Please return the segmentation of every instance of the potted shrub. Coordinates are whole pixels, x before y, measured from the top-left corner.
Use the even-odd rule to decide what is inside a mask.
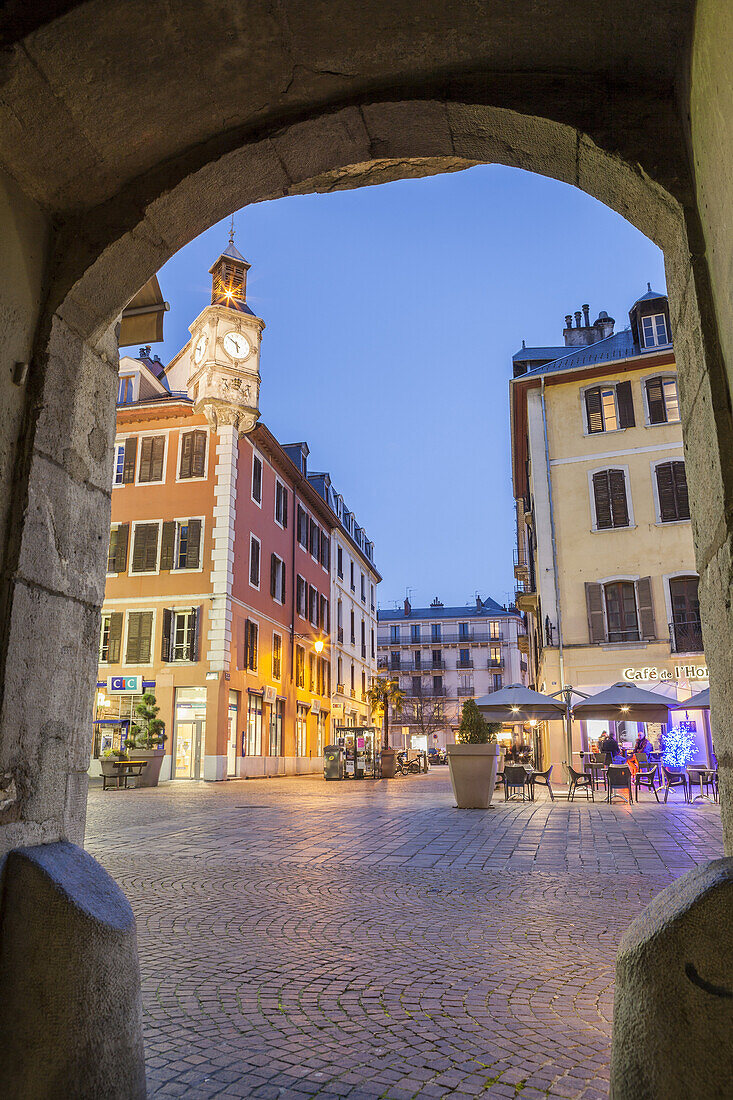
[[[489,808],[494,791],[500,748],[496,740],[501,724],[487,722],[478,710],[475,700],[467,699],[463,707],[461,723],[457,735],[458,743],[447,747],[450,776],[457,808]]]
[[[395,715],[401,714],[404,701],[404,694],[399,687],[398,682],[395,678],[377,676],[365,695],[373,716],[381,714],[383,727],[383,741],[381,753],[381,778],[394,778],[396,769],[396,750],[389,747],[389,712],[390,706]]]
[[[145,692],[135,708],[137,721],[132,724],[127,744],[128,749],[134,750],[134,759],[147,760],[147,765],[135,782],[137,787],[152,787],[158,785],[164,753],[164,744],[166,739],[164,722],[157,717],[159,711],[154,693]]]

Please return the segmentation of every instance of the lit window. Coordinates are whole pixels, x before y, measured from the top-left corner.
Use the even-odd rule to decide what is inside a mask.
[[[676,378],[649,378],[646,383],[647,402],[650,424],[672,423],[680,420],[679,402]]]

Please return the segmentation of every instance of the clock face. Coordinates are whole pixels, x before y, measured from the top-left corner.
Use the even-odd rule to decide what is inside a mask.
[[[199,339],[196,345],[193,358],[196,365],[199,365],[203,358],[206,349],[207,341],[207,337],[204,333]]]
[[[245,358],[251,350],[249,342],[243,334],[232,331],[224,335],[223,342],[224,349],[231,358],[235,360],[240,360]]]

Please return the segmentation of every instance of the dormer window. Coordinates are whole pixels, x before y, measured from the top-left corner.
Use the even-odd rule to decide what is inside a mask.
[[[672,377],[657,377],[646,380],[646,390],[649,424],[658,424],[679,422],[680,418],[679,402],[676,378]]]
[[[643,344],[644,348],[650,348],[668,346],[670,342],[668,333],[666,317],[662,312],[658,314],[650,315],[641,318],[641,327]]]
[[[134,399],[134,375],[128,375],[119,377],[118,402],[120,405],[133,403]]]

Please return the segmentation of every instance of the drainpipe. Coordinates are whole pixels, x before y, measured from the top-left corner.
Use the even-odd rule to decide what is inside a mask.
[[[572,765],[572,727],[570,710],[571,696],[571,691],[566,688],[564,664],[562,617],[560,598],[556,535],[549,449],[545,393],[545,375],[541,379],[541,403],[543,422],[544,444],[548,490],[554,585],[557,614],[558,644],[560,684],[560,692],[563,696],[566,704],[565,725],[567,765]]]

